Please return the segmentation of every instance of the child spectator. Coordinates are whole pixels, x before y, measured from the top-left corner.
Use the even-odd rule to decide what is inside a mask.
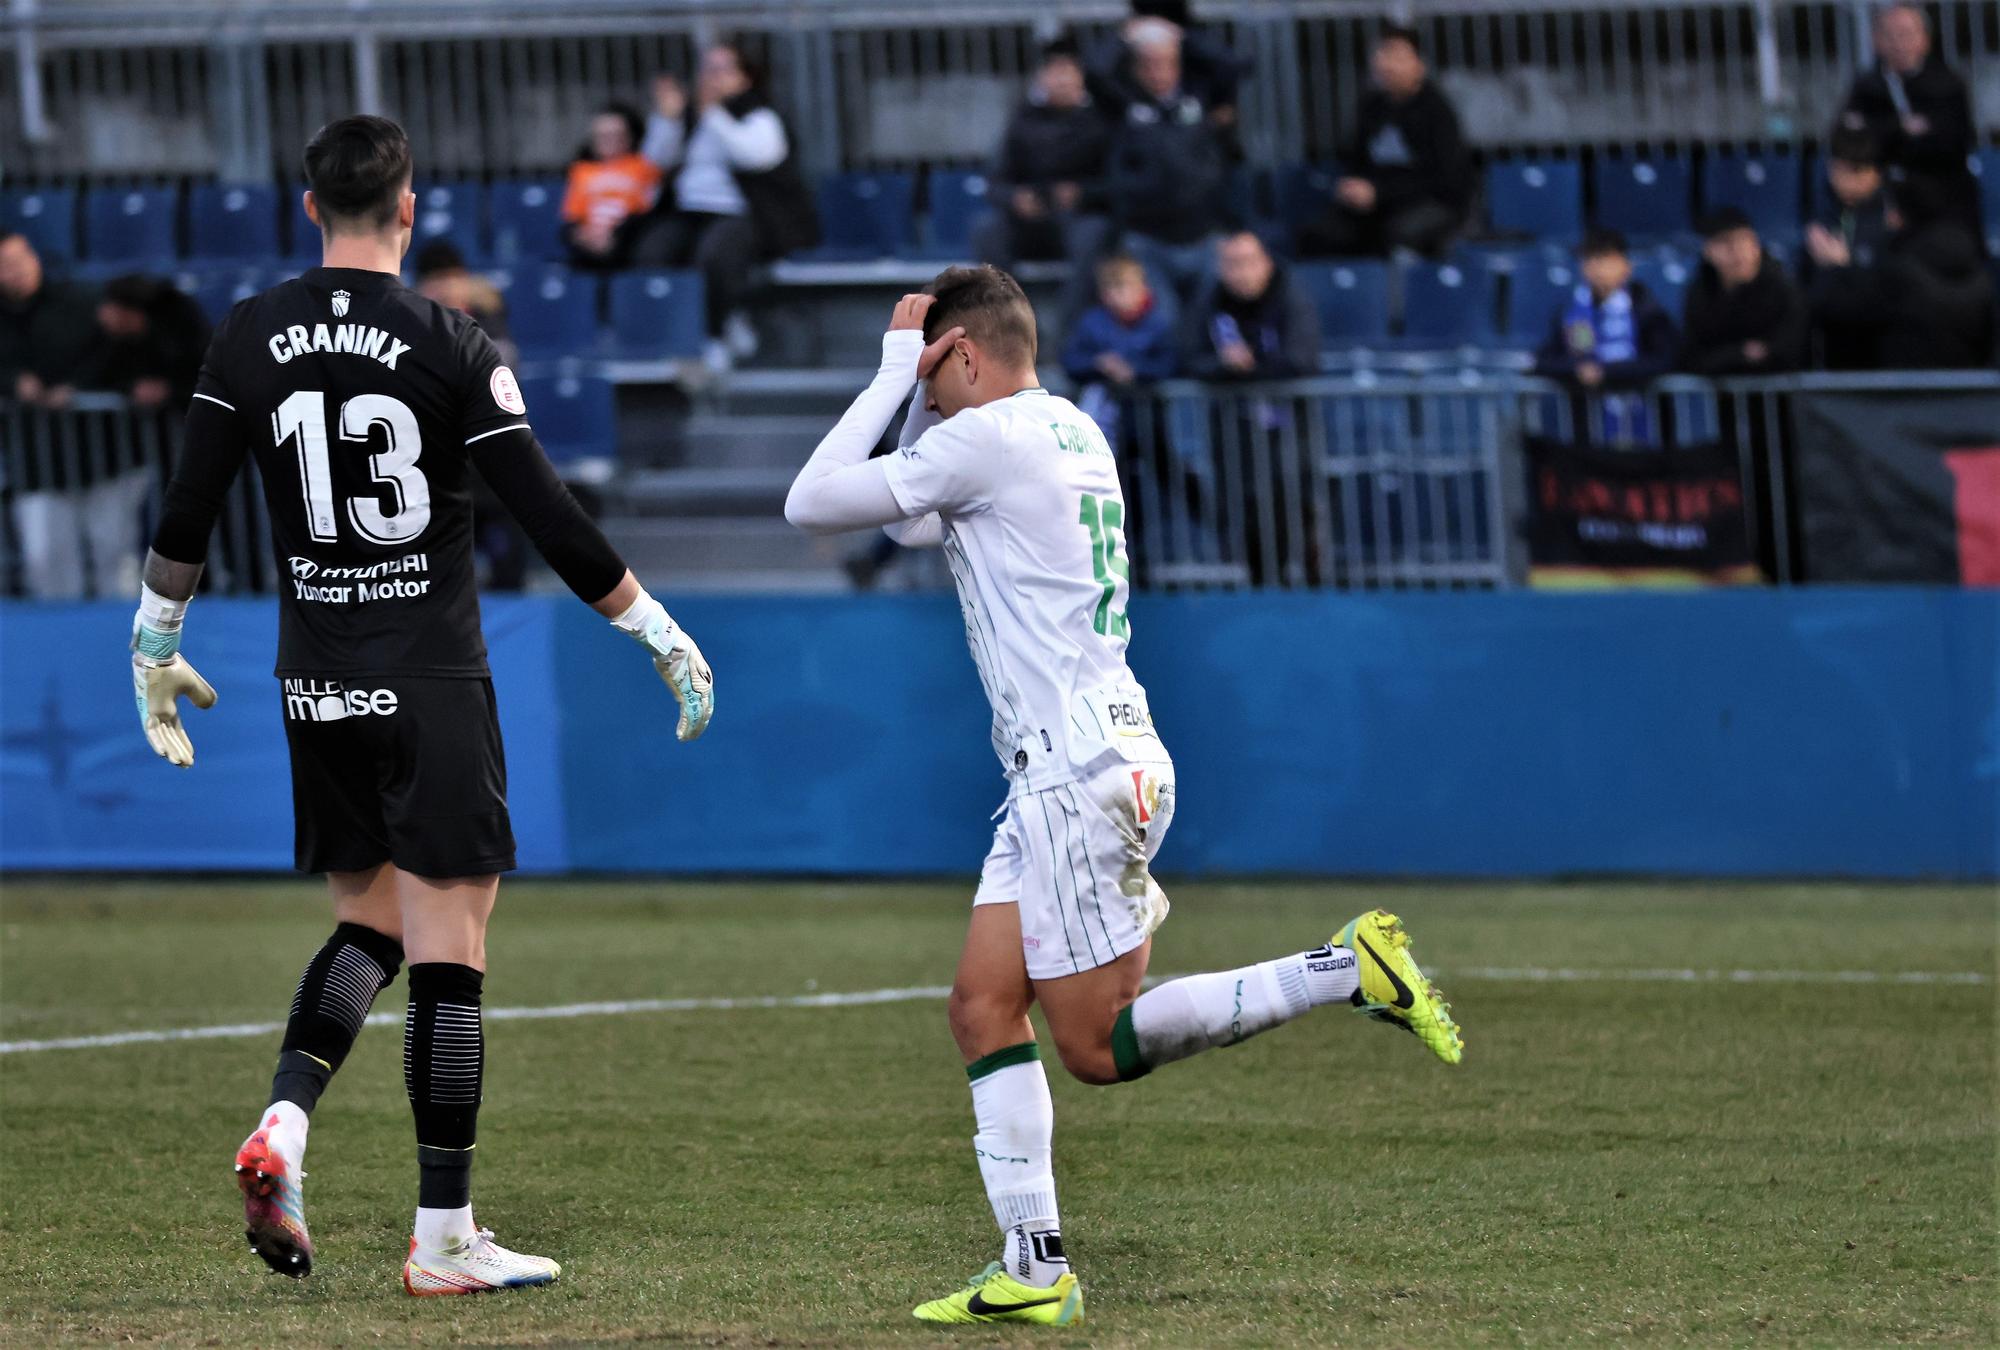
[[[1812,264],[1816,267],[1829,258],[1842,254],[1858,265],[1870,266],[1894,233],[1879,146],[1871,134],[1863,130],[1841,129],[1830,139],[1827,178],[1833,202],[1808,225],[1804,237]]]
[[[1738,208],[1722,208],[1701,221],[1704,259],[1685,301],[1681,368],[1692,373],[1714,376],[1794,371],[1804,366],[1810,328],[1804,298],[1780,264],[1765,253],[1751,219]]]
[[[606,269],[623,267],[628,263],[633,233],[630,226],[655,204],[662,171],[638,152],[644,124],[637,111],[624,104],[607,104],[592,119],[588,142],[571,165],[561,214],[572,263],[580,267]]]
[[[1137,382],[1169,378],[1174,373],[1177,352],[1175,334],[1156,306],[1142,266],[1129,256],[1120,255],[1104,260],[1096,269],[1099,303],[1082,313],[1065,343],[1062,356],[1065,372],[1081,386],[1108,385],[1121,390]]]
[[[1627,244],[1620,232],[1595,228],[1586,234],[1577,253],[1584,279],[1552,317],[1549,331],[1535,355],[1535,373],[1567,382],[1581,395],[1598,395],[1604,390],[1637,386],[1670,370],[1680,344],[1673,319],[1641,282],[1634,280]],[[1579,408],[1594,437],[1610,444],[1644,443],[1653,440],[1652,422],[1642,395],[1623,394],[1579,399]],[[1598,416],[1587,416],[1592,405]]]

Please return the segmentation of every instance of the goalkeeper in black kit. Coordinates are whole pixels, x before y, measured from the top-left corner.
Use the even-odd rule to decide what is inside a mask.
[[[328,875],[337,927],[306,967],[292,1004],[268,1104],[234,1160],[252,1249],[277,1272],[304,1277],[315,1260],[300,1192],[310,1113],[354,1043],[375,998],[407,960],[410,986],[403,1059],[417,1142],[420,1193],[403,1283],[412,1295],[460,1294],[554,1281],[558,1263],[501,1248],[472,1218],[469,1183],[485,1056],[481,1017],[486,931],[501,874],[515,866],[501,738],[480,624],[473,560],[473,471],[486,481],[570,589],[645,648],[680,705],[679,739],[701,736],[713,712],[712,676],[696,645],[643,588],[555,475],[534,435],[516,379],[474,320],[406,290],[398,277],[414,219],[411,145],[397,124],[360,115],[326,125],[305,149],[306,212],[324,234],[324,265],[234,307],[215,334],[188,413],[186,443],[149,556],[132,640],[134,691],[144,732],[156,753],[184,768],[195,758],[177,700],[211,707],[217,694],[180,654],[184,620],[225,494],[248,454],[257,458],[282,579],[277,672],[291,762],[298,869]]]

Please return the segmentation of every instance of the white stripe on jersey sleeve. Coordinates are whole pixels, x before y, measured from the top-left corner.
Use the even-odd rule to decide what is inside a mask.
[[[480,440],[514,430],[531,430],[531,424],[526,421],[509,426],[503,427],[488,431],[467,439],[465,444],[469,445]]]
[[[232,412],[238,411],[233,405],[205,393],[195,392],[192,397],[205,400],[223,407]]]

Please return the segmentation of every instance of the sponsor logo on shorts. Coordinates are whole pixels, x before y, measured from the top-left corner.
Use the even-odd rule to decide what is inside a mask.
[[[1024,950],[1039,950],[1040,944],[1039,938],[1024,934],[1023,941]]]
[[[327,722],[356,717],[395,715],[399,707],[399,698],[393,690],[382,689],[372,690],[352,689],[337,681],[287,678],[282,681],[287,720]]]
[[[288,559],[296,601],[338,604],[365,603],[383,599],[415,598],[427,594],[431,582],[427,576],[414,578],[411,574],[428,573],[428,556],[424,553],[414,553],[359,567],[324,566],[307,557],[295,556]]]

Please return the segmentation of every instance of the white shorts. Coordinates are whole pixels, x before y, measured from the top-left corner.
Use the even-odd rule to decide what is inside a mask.
[[[983,868],[973,905],[1012,903],[1018,905],[1026,968],[1031,979],[1049,979],[1084,972],[1106,964],[1141,945],[1166,918],[1167,900],[1148,871],[1172,822],[1175,792],[1173,765],[1164,763],[1117,764],[1081,780],[1023,795],[1008,802]]]

